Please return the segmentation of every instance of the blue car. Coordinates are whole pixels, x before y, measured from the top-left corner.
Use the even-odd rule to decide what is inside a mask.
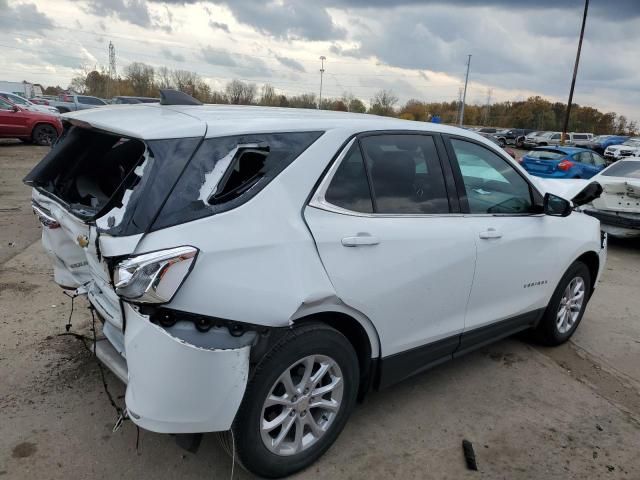
[[[531,174],[537,176],[547,178],[576,178],[587,179],[592,177],[605,168],[606,164],[605,159],[594,151],[583,148],[557,146],[559,147],[542,147],[536,148],[527,153],[520,161],[521,165]]]
[[[601,154],[603,154],[605,149],[609,146],[614,145],[622,144],[630,138],[629,136],[607,135],[602,135],[595,137],[589,142],[585,146],[588,148]]]

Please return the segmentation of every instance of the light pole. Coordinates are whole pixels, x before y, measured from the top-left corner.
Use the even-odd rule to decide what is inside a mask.
[[[466,97],[468,80],[469,76],[470,64],[472,55],[470,53],[468,56],[466,75],[464,88],[462,100],[460,112],[459,125],[462,126],[464,121],[464,113]]]
[[[565,140],[568,128],[569,121],[574,90],[578,68],[584,34],[589,4],[589,0],[585,0],[585,5],[581,29],[579,40],[577,53],[574,68],[569,97],[563,129],[561,139],[561,144],[564,145]]]
[[[320,56],[319,59],[321,60],[320,79],[320,87],[319,98],[318,109],[321,109],[322,96],[323,78],[323,74],[325,70],[324,67],[324,62],[327,58],[324,56]]]

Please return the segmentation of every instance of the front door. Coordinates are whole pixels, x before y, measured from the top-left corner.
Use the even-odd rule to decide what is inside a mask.
[[[438,137],[420,134],[366,135],[351,143],[326,176],[304,214],[315,240],[323,263],[339,297],[344,303],[366,315],[376,327],[382,347],[382,357],[397,356],[403,352],[413,351],[412,361],[401,374],[407,376],[444,357],[450,358],[458,343],[464,324],[465,310],[471,287],[476,255],[476,247],[470,231],[452,209],[443,170],[436,144],[442,140]]]
[[[465,213],[463,222],[472,230],[477,246],[477,259],[472,291],[469,300],[465,325],[465,333],[493,325],[492,329],[485,329],[486,338],[464,334],[461,351],[465,350],[469,341],[481,341],[500,336],[501,330],[506,334],[525,327],[536,321],[555,286],[555,265],[562,264],[561,251],[557,248],[561,241],[557,236],[557,218],[536,213],[534,204],[540,201],[539,195],[520,172],[507,160],[481,144],[454,137],[449,139],[449,151],[461,194],[461,207]],[[535,202],[534,195],[539,196]]]

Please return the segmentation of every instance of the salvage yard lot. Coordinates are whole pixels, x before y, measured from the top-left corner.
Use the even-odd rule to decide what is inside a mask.
[[[541,478],[640,478],[640,294],[640,242],[610,242],[608,265],[580,326],[570,342],[556,349],[541,348],[517,339],[509,339],[413,378],[387,390],[372,394],[357,409],[336,444],[320,461],[294,478],[492,478],[518,479]],[[206,436],[197,456],[181,450],[170,437],[142,431],[136,452],[136,429],[130,422],[112,434],[115,415],[103,390],[98,368],[80,340],[64,334],[71,303],[52,282],[50,265],[39,243],[39,226],[29,207],[30,192],[20,181],[48,149],[14,142],[0,142],[0,479],[150,478],[230,478],[231,462],[212,435]],[[72,332],[90,335],[90,318],[84,301],[78,300],[72,320]],[[480,472],[466,471],[460,445],[464,438],[473,442]],[[117,403],[123,404],[124,387],[108,372],[106,380]],[[236,467],[235,478],[251,478]]]

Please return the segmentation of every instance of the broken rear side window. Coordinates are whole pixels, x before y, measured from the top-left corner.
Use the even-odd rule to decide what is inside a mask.
[[[183,223],[237,207],[254,196],[320,137],[323,132],[294,132],[284,133],[245,135],[207,139],[201,145],[174,188],[152,228],[156,230]]]

